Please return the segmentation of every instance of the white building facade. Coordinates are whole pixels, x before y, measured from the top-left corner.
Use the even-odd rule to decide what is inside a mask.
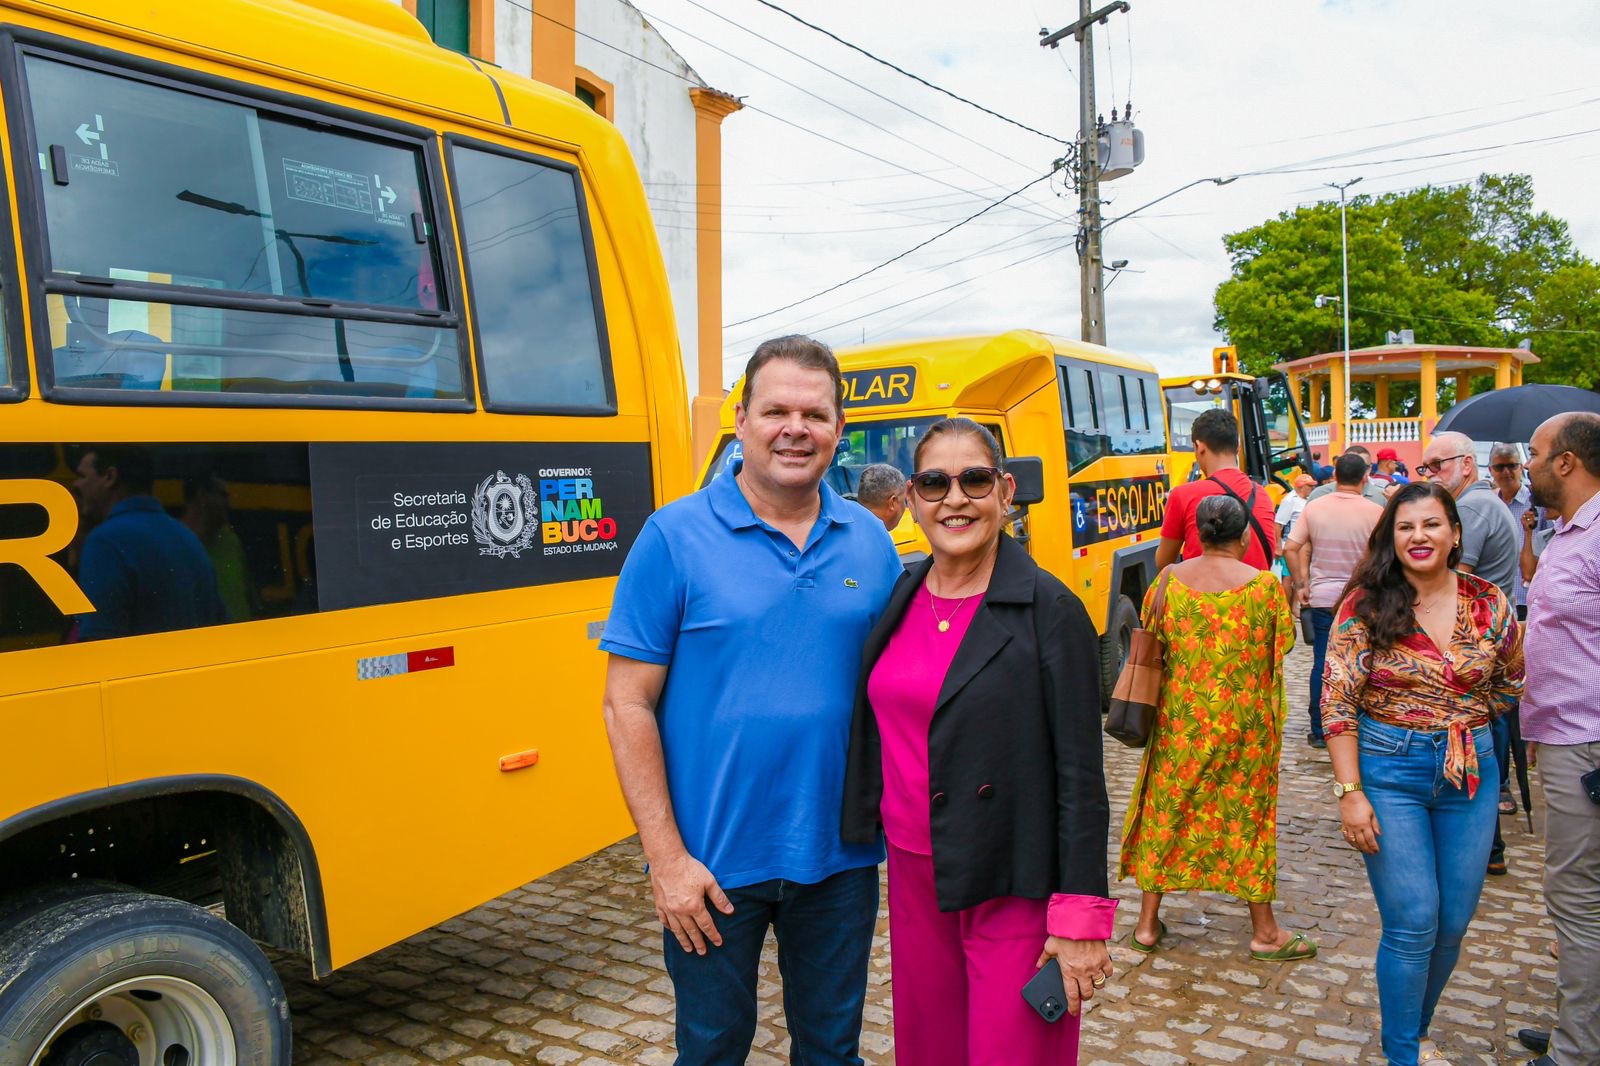
[[[574,94],[616,125],[635,157],[650,203],[667,270],[693,414],[695,458],[699,462],[714,441],[722,395],[721,122],[741,106],[733,97],[710,88],[627,0],[393,0],[415,15],[439,43]]]

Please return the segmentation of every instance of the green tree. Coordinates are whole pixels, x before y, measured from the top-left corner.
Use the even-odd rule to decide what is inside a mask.
[[[1325,203],[1296,209],[1258,226],[1223,238],[1233,265],[1232,277],[1216,290],[1216,328],[1240,349],[1242,362],[1251,372],[1262,372],[1272,364],[1342,348],[1344,318],[1338,301],[1316,308],[1315,296],[1342,294],[1339,206]],[[1431,337],[1436,333],[1422,328],[1428,318],[1465,323],[1451,326],[1453,343],[1498,344],[1504,335],[1491,324],[1495,302],[1482,292],[1465,291],[1410,262],[1401,232],[1371,200],[1358,196],[1347,211],[1350,272],[1350,345],[1359,348],[1382,344],[1387,330],[1411,327]]]
[[[1542,362],[1526,367],[1525,380],[1570,385],[1600,390],[1600,264],[1581,258],[1549,273],[1538,286],[1533,295],[1529,327],[1534,349]]]
[[[1573,250],[1566,222],[1533,208],[1533,184],[1526,175],[1483,175],[1470,185],[1424,188],[1376,197],[1354,197],[1348,208],[1350,279],[1350,345],[1355,349],[1383,344],[1387,331],[1412,328],[1420,340],[1446,344],[1507,346],[1532,333],[1536,352],[1552,352],[1538,371],[1547,380],[1564,379],[1566,362],[1587,352],[1583,335],[1541,333],[1554,320],[1593,318],[1594,287],[1583,290],[1586,274],[1566,272],[1583,261]],[[1336,350],[1342,346],[1342,313],[1337,301],[1318,310],[1314,296],[1340,294],[1339,205],[1325,202],[1288,211],[1256,227],[1223,237],[1233,272],[1215,293],[1216,328],[1239,347],[1245,366],[1259,372],[1273,363]],[[1569,337],[1565,345],[1549,346],[1554,337]]]

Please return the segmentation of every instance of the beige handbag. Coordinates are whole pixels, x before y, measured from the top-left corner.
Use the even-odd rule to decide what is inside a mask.
[[[1142,748],[1147,745],[1153,731],[1164,673],[1164,652],[1160,638],[1150,624],[1161,619],[1166,588],[1171,568],[1161,574],[1145,627],[1131,631],[1129,655],[1114,687],[1104,728],[1108,735],[1131,747]]]

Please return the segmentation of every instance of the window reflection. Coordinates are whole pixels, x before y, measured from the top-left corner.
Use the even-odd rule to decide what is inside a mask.
[[[457,146],[453,155],[467,266],[471,280],[485,393],[491,406],[610,411],[604,359],[574,174],[561,168]]]
[[[43,190],[51,268],[47,300],[55,383],[70,386],[187,392],[327,392],[353,395],[458,398],[463,395],[455,327],[409,322],[374,323],[337,314],[341,304],[405,313],[441,311],[435,236],[430,232],[420,150],[285,120],[243,105],[108,74],[38,56],[26,59],[34,132],[46,170]],[[315,301],[311,316],[149,299],[150,286],[213,290],[223,297],[266,296]],[[130,283],[115,299],[84,295],[78,278]]]
[[[50,330],[66,339],[52,354],[58,386],[187,392],[309,394],[452,399],[464,396],[455,329],[401,323],[340,319],[139,301],[118,301],[70,296],[50,300]]]
[[[203,625],[306,614],[319,610],[308,449],[305,443],[219,443],[202,441],[146,446],[155,476],[149,490],[166,515],[188,527],[199,540],[215,578],[225,615],[207,617]],[[64,615],[22,567],[0,567],[0,654],[115,634],[84,628],[85,616]],[[0,478],[40,478],[73,487],[91,442],[70,444],[0,446]],[[44,513],[37,507],[0,507],[0,537],[31,537],[43,531]],[[76,580],[83,581],[83,547],[99,516],[86,515],[80,537],[54,557]]]

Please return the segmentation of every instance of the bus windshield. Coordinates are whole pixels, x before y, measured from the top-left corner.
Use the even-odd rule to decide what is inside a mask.
[[[923,417],[848,423],[825,480],[835,490],[848,498],[853,498],[862,468],[877,463],[886,463],[896,466],[908,477],[914,472],[913,458],[916,442],[926,428],[946,416],[935,415]],[[728,471],[743,458],[742,442],[732,437],[725,439],[710,467],[707,482]]]
[[[1233,397],[1233,383],[1223,381],[1221,390],[1214,392],[1199,392],[1190,384],[1168,386],[1163,390],[1167,403],[1168,413],[1169,447],[1172,452],[1193,452],[1193,444],[1189,430],[1195,419],[1204,411],[1217,408],[1231,410]]]

